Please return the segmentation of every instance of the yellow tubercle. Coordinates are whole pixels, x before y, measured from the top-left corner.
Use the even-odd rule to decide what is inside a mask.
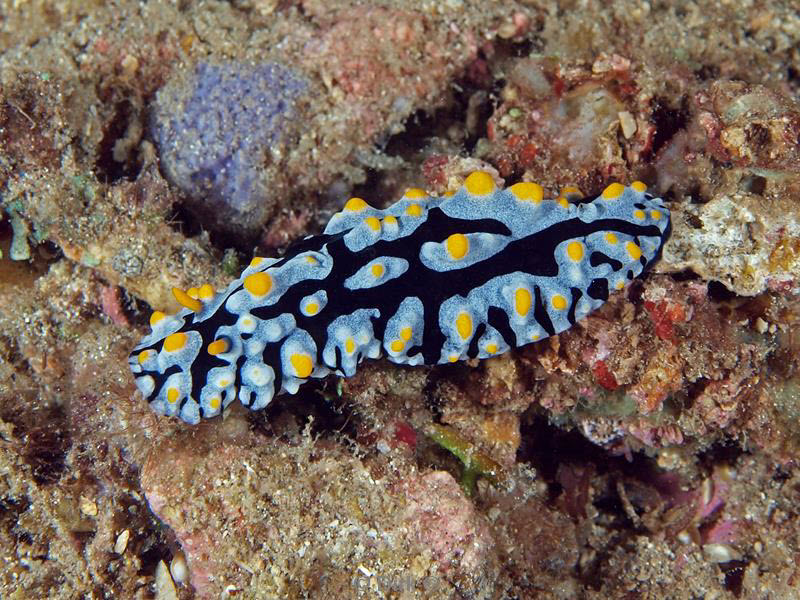
[[[228,339],[224,338],[220,338],[209,344],[207,350],[210,355],[217,355],[225,353],[230,349],[230,344]]]
[[[353,197],[348,200],[345,204],[343,210],[349,212],[360,212],[366,209],[369,205],[362,199],[357,197]]]
[[[567,301],[565,297],[559,294],[554,294],[551,299],[552,306],[557,310],[563,310],[567,308]]]
[[[580,262],[584,255],[584,248],[583,244],[577,241],[571,241],[567,246],[567,254],[570,259],[574,262]]]
[[[188,340],[187,334],[183,332],[178,332],[167,336],[164,340],[163,347],[165,351],[170,352],[178,351],[185,347]]]
[[[167,316],[165,313],[155,310],[151,315],[149,321],[151,327],[154,327],[160,322]]]
[[[624,192],[625,188],[621,183],[616,182],[607,186],[602,193],[602,197],[607,200],[615,199],[621,196]]]
[[[525,317],[528,313],[532,304],[532,297],[530,291],[526,288],[518,288],[515,292],[515,307],[516,311],[520,316]]]
[[[307,354],[296,353],[291,355],[290,360],[292,366],[295,372],[295,375],[300,378],[306,378],[310,376],[313,370],[313,363],[311,357]]]
[[[495,189],[495,184],[493,178],[489,173],[482,171],[475,171],[468,176],[465,180],[464,185],[467,191],[471,194],[477,196],[485,196],[491,194]]]
[[[202,284],[198,289],[198,299],[203,300],[208,300],[213,299],[214,295],[214,291],[213,287],[209,284]]]
[[[243,281],[244,288],[254,296],[258,297],[262,297],[269,293],[272,287],[272,279],[270,275],[264,272],[260,272],[249,275]]]
[[[414,199],[422,199],[427,197],[427,193],[420,188],[409,188],[405,191],[404,196],[405,198]]]
[[[451,258],[455,260],[460,260],[468,253],[469,247],[469,239],[464,234],[456,233],[449,236],[446,241],[446,245],[447,251]]]
[[[638,180],[631,183],[631,188],[635,190],[637,192],[642,193],[646,191],[647,190],[647,186],[646,184]]]
[[[538,204],[542,202],[544,195],[543,189],[541,185],[530,182],[522,182],[512,185],[509,189],[517,200],[531,202],[535,204]]]
[[[631,259],[635,260],[639,260],[642,254],[641,248],[633,242],[628,242],[626,245],[626,249]]]
[[[422,208],[419,204],[411,203],[406,207],[405,211],[406,215],[414,217],[420,217],[422,214]]]
[[[172,292],[176,300],[184,307],[194,312],[198,312],[203,309],[203,304],[198,300],[191,297],[188,293],[177,287],[173,287]]]
[[[456,321],[456,328],[461,338],[465,340],[469,338],[472,334],[473,329],[471,316],[467,312],[462,312],[457,316]]]

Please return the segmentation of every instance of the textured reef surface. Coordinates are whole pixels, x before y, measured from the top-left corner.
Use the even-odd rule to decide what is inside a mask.
[[[274,0],[97,3],[0,0],[0,534],[2,598],[588,598],[630,597],[785,598],[797,597],[800,507],[800,204],[800,20],[793,2],[581,2],[452,0],[447,2]],[[501,249],[504,231],[471,230],[477,219],[497,222],[523,241],[531,223],[496,203],[487,215],[447,213],[434,224],[434,209],[477,206],[469,178],[476,171],[494,193],[554,198],[570,187],[593,199],[614,183],[642,182],[669,212],[671,231],[653,265],[595,307],[590,278],[512,281],[492,297],[467,292],[515,267]],[[287,314],[310,336],[247,370],[252,411],[180,380],[185,369],[200,382],[247,333],[240,313],[209,311],[205,354],[161,370],[151,368],[165,346],[182,352],[172,329],[150,340],[156,353],[134,360],[167,401],[202,399],[206,418],[195,426],[151,410],[131,373],[128,357],[156,321],[191,329],[206,304],[230,286],[243,302],[275,292],[275,309],[249,306],[271,320]],[[339,286],[312,286],[286,306],[278,272],[306,244],[326,261],[320,236],[339,237]],[[356,353],[356,329],[328,328],[344,315],[342,289],[386,311]],[[551,242],[545,255],[564,273],[592,255],[543,220]],[[459,268],[480,275],[461,290],[454,278],[412,279],[412,256],[440,276]],[[434,237],[402,237],[406,216],[427,224]],[[443,300],[419,315],[411,292]],[[372,284],[384,277],[396,282],[391,295]],[[391,212],[418,203],[419,216]],[[459,308],[445,304],[452,295],[470,300]],[[551,200],[550,209],[579,210]]]

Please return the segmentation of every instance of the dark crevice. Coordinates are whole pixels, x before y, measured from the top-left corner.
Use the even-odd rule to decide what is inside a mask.
[[[154,575],[157,565],[162,561],[169,565],[172,557],[172,554],[165,539],[164,539],[160,533],[153,539],[145,540],[144,546],[137,554],[141,566],[137,572],[138,575],[151,577]]]
[[[703,465],[709,473],[712,472],[715,466],[724,465],[734,465],[742,456],[748,452],[742,448],[742,446],[734,441],[724,440],[715,443],[706,449],[698,453],[697,458],[698,464]]]
[[[171,228],[180,233],[185,237],[190,238],[199,235],[203,230],[199,219],[195,218],[194,214],[187,207],[185,203],[176,203],[172,209],[172,213],[166,222]]]
[[[493,65],[515,57],[527,56],[533,51],[537,51],[542,44],[535,38],[526,38],[519,40],[497,40],[489,57],[479,50],[478,56],[462,77],[452,83],[447,105],[433,111],[417,111],[406,121],[404,131],[389,138],[383,149],[387,155],[400,157],[410,162],[415,162],[414,155],[424,151],[434,138],[448,139],[452,137],[453,127],[460,135],[458,141],[463,152],[470,155],[479,140],[487,136],[487,126],[501,92],[507,82],[501,78],[492,78],[488,74],[494,72]]]
[[[727,302],[736,299],[738,295],[731,291],[723,284],[717,281],[708,281],[707,288],[709,297],[712,301],[719,302]]]
[[[729,591],[737,598],[742,597],[744,574],[749,561],[737,560],[726,562],[719,565],[724,574],[724,587]]]
[[[651,535],[653,525],[633,522],[629,513],[631,507],[640,515],[657,512],[661,506],[675,496],[681,481],[665,473],[653,459],[641,453],[634,453],[627,457],[614,455],[588,440],[576,430],[566,431],[549,423],[546,417],[531,410],[521,426],[521,443],[517,455],[517,461],[531,464],[536,470],[539,478],[548,484],[549,502],[579,522],[588,518],[601,521],[615,539],[608,548],[624,546],[637,535]],[[602,550],[588,563],[580,566],[578,576],[582,584],[592,589],[600,589],[612,552]],[[590,504],[599,516],[589,517],[585,508]],[[619,490],[620,485],[625,492],[627,507]],[[663,522],[662,527],[666,532],[670,524]]]
[[[256,431],[269,436],[285,436],[292,437],[301,432],[311,420],[311,435],[317,437],[348,437],[356,440],[362,419],[353,408],[339,393],[339,379],[335,376],[303,384],[296,395],[281,394],[275,397],[264,410],[251,412],[249,416],[252,428]]]
[[[488,120],[494,109],[493,99],[502,87],[504,82],[498,80],[488,89],[483,89],[468,81],[462,80],[453,84],[449,100],[446,106],[430,112],[419,110],[406,120],[404,131],[389,138],[383,148],[383,152],[389,156],[402,158],[411,163],[418,162],[414,156],[425,151],[434,138],[449,139],[453,137],[453,126],[460,136],[460,148],[467,154],[471,153],[479,139],[486,136]]]
[[[125,140],[126,137],[135,136],[135,132],[138,127],[136,121],[142,116],[130,100],[122,100],[115,105],[114,114],[105,130],[98,149],[95,171],[98,180],[104,183],[113,184],[123,179],[130,181],[136,180],[141,170],[142,165],[138,155],[138,139]]]
[[[703,65],[694,71],[695,76],[700,80],[703,81],[715,80],[719,79],[721,71],[719,66],[711,64],[712,65]]]
[[[18,452],[31,470],[31,476],[38,485],[49,485],[58,482],[67,469],[66,456],[72,444],[67,428],[66,415],[61,406],[32,411],[25,414],[7,412],[0,415],[1,420],[14,424],[13,436],[19,440]]]
[[[796,86],[800,87],[800,71],[792,66],[788,66],[786,75],[787,79],[787,82]]]
[[[679,271],[671,275],[672,279],[677,282],[690,281],[697,281],[702,278],[693,271],[687,269],[685,270]]]
[[[695,401],[705,390],[711,382],[711,380],[705,377],[701,377],[689,384],[686,391],[686,395],[684,403],[684,409],[688,410],[691,409]]]
[[[766,189],[767,181],[765,177],[752,174],[746,174],[739,181],[738,188],[739,186],[740,191],[756,195],[763,195]]]
[[[692,185],[688,190],[686,194],[691,204],[702,205],[708,203],[710,199],[701,193],[701,189],[699,185]]]
[[[552,424],[542,415],[534,414],[532,418],[524,420],[521,426],[521,442],[517,455],[517,462],[526,462],[535,467],[540,477],[552,486],[551,493],[560,494],[561,488],[555,478],[561,464],[592,465],[598,474],[618,471],[629,476],[649,474],[654,468],[652,459],[635,454],[631,463],[623,457],[613,456],[575,430],[566,431]]]
[[[672,139],[674,135],[685,128],[689,122],[690,114],[688,106],[688,100],[684,97],[681,101],[681,105],[676,108],[669,106],[664,98],[655,98],[654,105],[650,120],[656,128],[656,130],[653,140],[651,153],[655,155]]]

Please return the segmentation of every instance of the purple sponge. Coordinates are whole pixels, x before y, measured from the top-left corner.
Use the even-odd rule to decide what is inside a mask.
[[[231,232],[256,230],[268,218],[275,201],[273,186],[268,185],[267,161],[285,154],[280,147],[285,144],[287,130],[294,120],[296,99],[308,88],[308,81],[288,67],[275,63],[250,64],[238,62],[198,64],[191,75],[174,79],[158,91],[152,122],[153,136],[159,150],[162,169],[168,178],[189,196],[190,205],[200,216],[207,228]]]

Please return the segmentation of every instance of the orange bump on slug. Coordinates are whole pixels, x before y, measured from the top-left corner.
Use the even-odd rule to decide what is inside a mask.
[[[173,295],[180,305],[194,312],[202,311],[203,305],[199,300],[191,297],[188,293],[177,287],[173,287],[172,290]]]

